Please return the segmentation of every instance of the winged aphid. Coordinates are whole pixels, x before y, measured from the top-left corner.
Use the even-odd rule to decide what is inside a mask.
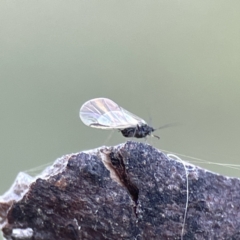
[[[121,132],[124,137],[128,137],[143,138],[149,136],[153,136],[159,138],[158,136],[151,134],[156,130],[148,125],[144,120],[121,107],[117,104],[111,100],[106,98],[95,98],[84,103],[80,110],[79,115],[84,124],[91,127],[103,129],[117,129]]]

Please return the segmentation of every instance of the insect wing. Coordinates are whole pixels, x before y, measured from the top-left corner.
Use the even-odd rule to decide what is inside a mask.
[[[144,120],[131,113],[117,105],[116,103],[109,99],[105,98],[98,98],[87,101],[82,107],[81,107],[79,115],[84,124],[91,127],[106,129],[122,129],[135,126],[138,124],[145,124]]]

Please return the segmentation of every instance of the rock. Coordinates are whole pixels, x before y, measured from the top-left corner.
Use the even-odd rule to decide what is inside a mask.
[[[160,151],[147,144],[130,141],[114,147],[103,147],[93,150],[67,155],[56,160],[53,166],[49,167],[39,176],[32,178],[21,174],[11,189],[0,198],[0,223],[5,239],[24,239],[45,240],[62,239],[66,240],[83,239],[96,240],[109,239],[114,240],[124,239],[128,240],[175,239],[240,239],[240,215],[239,211],[240,205],[240,180],[219,175],[187,163],[170,158]]]

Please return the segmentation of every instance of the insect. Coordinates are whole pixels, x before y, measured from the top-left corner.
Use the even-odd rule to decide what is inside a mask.
[[[151,133],[157,130],[151,127],[142,119],[126,110],[111,100],[106,98],[95,98],[84,103],[80,110],[79,115],[84,124],[91,127],[105,129],[117,129],[121,132],[124,137],[128,137],[143,138],[149,135],[155,137],[159,139],[159,137]]]

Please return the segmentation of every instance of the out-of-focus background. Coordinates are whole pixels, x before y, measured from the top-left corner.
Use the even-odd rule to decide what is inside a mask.
[[[170,123],[176,123],[180,125],[155,132],[162,138],[147,140],[155,147],[214,162],[240,164],[240,129],[239,125],[240,115],[240,26],[239,1],[173,1],[162,0],[158,1],[55,1],[15,1],[1,1],[0,14],[0,133],[0,196],[8,189],[19,171],[27,170],[52,161],[65,154],[98,147],[102,144],[113,145],[126,141],[119,132],[115,132],[110,140],[105,142],[111,132],[90,128],[84,125],[79,118],[79,109],[84,102],[94,97],[108,97],[126,109],[143,118],[155,127]],[[227,175],[240,177],[240,171],[208,164],[206,168]]]

